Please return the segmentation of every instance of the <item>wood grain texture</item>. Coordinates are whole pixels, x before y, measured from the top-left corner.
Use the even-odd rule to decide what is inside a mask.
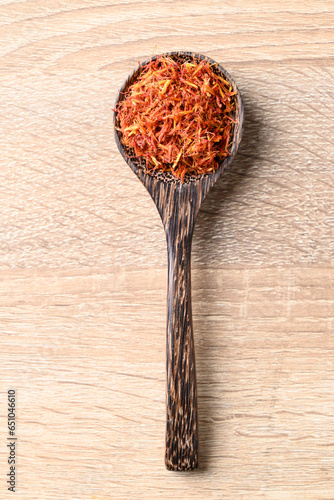
[[[205,2],[201,0],[156,2],[136,1],[0,1],[1,42],[0,51],[1,182],[0,187],[0,287],[1,315],[0,383],[2,398],[0,417],[0,470],[7,472],[5,392],[12,386],[18,390],[18,499],[73,500],[145,499],[149,498],[210,499],[328,500],[333,498],[334,426],[333,253],[333,142],[334,12],[332,2],[276,1]],[[221,63],[236,81],[244,99],[246,120],[243,141],[233,165],[209,193],[198,215],[192,245],[192,303],[195,338],[201,468],[196,472],[181,474],[166,471],[163,465],[165,420],[165,335],[167,264],[164,233],[153,201],[120,157],[114,140],[111,108],[121,84],[134,67],[152,54],[156,43],[158,52],[184,49],[206,54]],[[3,472],[0,484],[0,498],[8,499]]]

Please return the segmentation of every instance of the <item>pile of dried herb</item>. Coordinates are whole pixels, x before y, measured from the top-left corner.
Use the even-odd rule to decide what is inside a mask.
[[[214,66],[205,60],[186,62],[179,62],[167,56],[159,56],[142,68],[138,78],[127,90],[123,99],[116,106],[116,116],[117,130],[121,132],[121,142],[127,151],[133,151],[134,156],[146,160],[146,171],[151,174],[155,171],[170,172],[183,182],[185,174],[196,175],[207,174],[217,169],[221,161],[228,155],[232,131],[233,117],[235,109],[235,94],[230,83],[214,71]]]

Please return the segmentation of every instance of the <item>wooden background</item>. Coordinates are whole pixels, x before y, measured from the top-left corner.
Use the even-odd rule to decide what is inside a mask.
[[[333,219],[334,6],[331,0],[150,1],[138,0],[1,0],[0,121],[0,300],[1,304],[0,369],[1,499],[13,498],[6,489],[7,455],[6,391],[14,387],[18,395],[18,472],[16,500],[219,499],[321,500],[334,498],[334,450]],[[245,102],[246,122],[243,144],[229,171],[210,192],[198,218],[193,244],[192,277],[200,427],[200,471],[193,473],[171,473],[164,469],[165,393],[166,252],[164,232],[152,200],[118,153],[113,136],[111,111],[118,88],[135,66],[153,53],[180,49],[198,51],[222,63],[238,84]]]

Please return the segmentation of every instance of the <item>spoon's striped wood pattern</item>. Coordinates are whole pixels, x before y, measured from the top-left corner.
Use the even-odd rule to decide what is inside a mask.
[[[188,52],[173,52],[167,54],[176,59],[187,59],[195,57],[197,61],[206,58],[226,80],[231,82],[233,90],[237,92],[235,117],[237,122],[233,130],[233,137],[229,156],[222,162],[218,170],[209,175],[187,178],[183,184],[169,174],[158,174],[154,176],[145,173],[139,160],[130,159],[121,142],[121,134],[115,129],[116,142],[122,155],[134,172],[145,186],[155,203],[163,223],[166,235],[168,255],[168,300],[167,323],[167,357],[166,361],[167,375],[166,395],[167,411],[165,463],[168,470],[195,470],[198,466],[198,439],[195,355],[193,336],[191,302],[191,274],[190,269],[192,237],[197,214],[206,195],[236,154],[242,136],[244,117],[242,101],[237,87],[227,72],[219,65],[205,56]],[[146,61],[130,75],[121,88],[116,104],[121,100],[128,87],[135,81]],[[117,112],[115,118],[115,127],[117,123]]]

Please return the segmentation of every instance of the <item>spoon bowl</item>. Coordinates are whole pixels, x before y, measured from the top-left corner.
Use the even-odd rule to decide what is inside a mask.
[[[210,58],[191,52],[172,52],[163,54],[179,61],[206,60],[214,67],[216,72],[230,83],[235,93],[235,111],[231,145],[228,156],[223,160],[216,171],[201,176],[186,175],[183,183],[168,172],[157,172],[152,175],[145,172],[145,165],[141,159],[131,156],[123,145],[121,132],[117,128],[117,105],[124,97],[126,92],[139,76],[145,65],[160,56],[154,56],[139,66],[127,79],[121,88],[116,101],[114,119],[116,143],[124,159],[147,189],[158,210],[166,233],[168,256],[168,280],[167,347],[166,366],[167,370],[166,399],[167,411],[165,465],[168,470],[192,470],[198,468],[198,438],[196,377],[191,305],[191,274],[190,267],[192,238],[196,218],[202,203],[209,191],[231,162],[236,153],[242,137],[244,118],[243,104],[237,87],[225,69]]]

